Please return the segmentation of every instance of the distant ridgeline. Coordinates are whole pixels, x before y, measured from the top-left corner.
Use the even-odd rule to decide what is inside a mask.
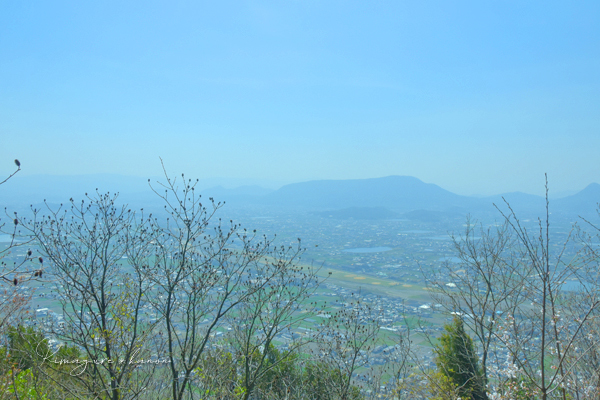
[[[201,193],[204,198],[212,197],[217,201],[224,201],[232,207],[241,206],[256,206],[277,207],[312,211],[325,218],[349,219],[386,219],[403,218],[427,221],[471,214],[497,214],[494,203],[501,209],[506,209],[503,197],[508,201],[516,213],[524,217],[543,215],[545,202],[544,197],[517,192],[481,198],[457,195],[434,184],[425,183],[416,178],[407,176],[389,176],[381,178],[345,180],[317,180],[286,185],[276,190],[268,189],[255,185],[249,185],[228,189],[207,180]],[[17,176],[6,183],[0,194],[0,204],[12,210],[22,211],[31,204],[42,204],[44,199],[53,204],[67,203],[71,197],[79,201],[85,198],[85,193],[94,193],[97,187],[100,192],[120,192],[120,201],[137,208],[142,207],[149,210],[162,204],[160,200],[150,189],[147,179],[115,175],[104,174],[100,175],[60,176]],[[571,218],[580,216],[589,217],[597,215],[597,205],[600,200],[600,184],[592,183],[580,192],[563,198],[551,200],[550,211],[555,215]],[[154,188],[161,188],[155,183]]]

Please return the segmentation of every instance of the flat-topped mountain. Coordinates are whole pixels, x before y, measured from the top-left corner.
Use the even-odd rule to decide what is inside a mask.
[[[416,178],[408,176],[389,176],[381,178],[342,180],[323,180],[311,181],[286,185],[262,199],[268,204],[273,204],[309,208],[319,208],[323,209],[332,208],[371,207],[383,207],[402,212],[418,209],[425,209],[442,210],[453,207],[467,208],[471,205],[477,204],[477,200],[466,196],[461,196],[450,192],[434,184],[425,183]]]
[[[499,216],[493,204],[508,213],[505,198],[519,217],[543,217],[545,213],[545,198],[518,192],[480,198],[458,195],[433,184],[408,176],[390,176],[380,178],[341,180],[317,180],[285,185],[277,190],[267,189],[254,185],[241,186],[229,189],[218,186],[206,186],[198,191],[204,199],[212,197],[218,202],[224,201],[231,206],[249,205],[320,211],[328,211],[324,215],[339,218],[378,219],[393,218],[399,214],[418,210],[422,214],[409,215],[418,219],[446,218],[450,215],[466,214]],[[148,179],[106,174],[71,176],[15,176],[0,187],[0,205],[16,211],[29,210],[29,204],[39,204],[45,199],[52,203],[67,203],[70,198],[83,199],[86,192],[92,195],[97,187],[100,192],[120,192],[119,201],[134,207],[162,208],[162,200],[148,187]],[[573,220],[579,216],[597,218],[597,206],[600,201],[600,184],[592,183],[580,192],[566,197],[550,200],[550,213]],[[161,186],[152,178],[152,186],[160,192]],[[423,213],[434,210],[437,214]]]

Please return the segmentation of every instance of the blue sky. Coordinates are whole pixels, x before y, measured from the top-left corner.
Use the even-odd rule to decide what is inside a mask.
[[[492,194],[514,191],[542,194],[545,171],[555,192],[579,190],[592,182],[600,182],[600,37],[600,2],[506,1],[341,1],[167,2],[137,1],[65,2],[0,2],[0,166],[0,174],[10,173],[14,157],[23,162],[23,174],[68,174],[113,173],[146,177],[160,175],[160,156],[170,172],[201,178],[248,178],[282,184],[313,179],[342,179],[410,175],[461,194]]]

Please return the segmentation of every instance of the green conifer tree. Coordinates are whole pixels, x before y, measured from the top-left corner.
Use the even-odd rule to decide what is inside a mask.
[[[435,361],[439,372],[457,387],[461,399],[484,400],[488,399],[483,382],[484,382],[483,375],[479,365],[477,356],[475,352],[472,340],[465,331],[462,319],[455,317],[452,323],[445,325],[445,332],[440,338],[440,343],[436,346],[434,350],[436,357]]]

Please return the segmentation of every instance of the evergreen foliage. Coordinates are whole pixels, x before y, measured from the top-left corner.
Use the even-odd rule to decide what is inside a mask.
[[[459,317],[454,317],[452,323],[445,325],[445,332],[440,338],[440,343],[435,347],[434,351],[436,355],[436,363],[439,373],[446,377],[455,386],[461,399],[486,400],[487,398],[483,384],[483,376],[474,347],[473,342],[465,330],[463,321]]]

